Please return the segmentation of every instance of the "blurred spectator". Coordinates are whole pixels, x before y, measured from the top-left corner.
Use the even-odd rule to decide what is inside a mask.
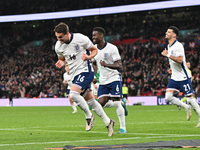
[[[177,12],[177,14],[170,18],[170,13],[164,13],[151,15],[151,12],[145,13],[140,12],[138,16],[133,14],[127,14],[116,17],[100,17],[96,19],[91,18],[80,20],[80,18],[73,21],[65,20],[70,22],[70,26],[76,27],[74,31],[83,31],[85,35],[90,35],[92,27],[83,29],[83,25],[85,27],[91,26],[91,21],[93,26],[101,26],[107,29],[107,35],[116,35],[121,40],[112,42],[119,48],[123,65],[122,79],[129,89],[129,96],[144,95],[163,95],[164,92],[169,79],[169,75],[167,71],[168,67],[168,60],[160,55],[161,52],[165,47],[167,43],[163,37],[163,33],[158,32],[162,31],[170,25],[180,26],[177,24],[181,24],[181,30],[188,29],[199,29],[200,15],[200,11],[192,11],[192,9],[188,9],[187,13]],[[62,83],[62,74],[64,73],[64,69],[59,70],[54,66],[57,57],[54,51],[55,38],[48,38],[53,36],[54,32],[49,32],[59,20],[49,20],[30,23],[2,24],[1,23],[0,42],[0,98],[7,98],[8,87],[12,86],[13,89],[14,97],[31,97],[63,97],[66,90]],[[200,43],[198,39],[191,35],[187,35],[186,37],[180,37],[180,41],[184,43],[187,61],[191,62],[192,73],[194,78],[192,85],[194,86],[195,92],[196,95],[200,95],[200,84],[199,80],[200,76]],[[41,3],[36,3],[31,7],[24,7],[28,10],[20,9],[21,5],[20,2],[15,2],[11,7],[10,2],[0,2],[0,4],[5,5],[10,7],[2,7],[1,14],[18,13],[33,12],[32,10],[40,12],[59,10],[59,11],[64,10],[64,5],[61,7],[56,6],[51,9],[51,5],[48,5],[45,9],[42,5],[47,1],[42,0]],[[92,1],[87,1],[88,6],[78,5],[76,8],[88,8],[95,5],[98,6],[108,6],[125,3],[124,2],[100,0],[96,3]],[[40,46],[30,45],[34,40],[39,40],[43,42]],[[70,3],[71,9],[75,9],[74,2]],[[34,23],[38,24],[34,29],[32,25]],[[35,9],[37,5],[41,5],[37,9]],[[160,26],[160,24],[166,24],[166,26]],[[127,4],[133,1],[128,0]],[[15,9],[10,9],[15,6]]]

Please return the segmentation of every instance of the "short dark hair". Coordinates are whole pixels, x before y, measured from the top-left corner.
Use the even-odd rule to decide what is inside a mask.
[[[97,31],[103,34],[104,36],[106,32],[105,31],[102,27],[96,27],[92,29],[94,30],[92,31]]]
[[[66,24],[62,22],[60,23],[56,26],[55,27],[54,32],[66,34],[69,32],[69,26]]]
[[[167,29],[172,29],[174,33],[178,36],[179,36],[179,29],[178,28],[174,26],[171,26]]]

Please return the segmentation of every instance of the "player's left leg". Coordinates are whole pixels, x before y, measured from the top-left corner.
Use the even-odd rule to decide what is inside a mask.
[[[123,98],[121,101],[121,105],[123,106],[125,112],[125,116],[129,115],[128,114],[128,110],[126,106],[127,100]],[[110,100],[103,106],[108,108],[111,107],[115,107],[115,105],[113,101],[114,100]]]
[[[195,111],[199,119],[199,122],[196,127],[200,127],[200,109],[198,104],[194,98],[195,97],[189,96],[191,97],[185,97],[187,98],[187,102],[191,104]]]
[[[125,112],[123,107],[122,106],[120,99],[116,100],[116,98],[114,102],[113,100],[113,104],[116,108],[116,112],[119,120],[120,126],[119,132],[117,133],[126,133],[127,131],[126,132],[125,118]]]
[[[78,112],[75,104],[69,95],[68,98],[72,107],[73,111],[72,113],[77,113]]]
[[[70,94],[69,96],[71,97],[73,101],[77,103],[77,107],[78,106],[84,111],[86,119],[86,131],[90,131],[92,129],[93,125],[94,116],[89,109],[88,105],[85,99],[84,98],[84,94],[87,93],[88,88],[90,88],[90,83],[91,83],[94,76],[94,73],[92,72],[84,72],[74,77],[73,84],[70,90]]]
[[[100,117],[101,117],[104,122],[106,125],[107,126],[109,125],[110,121],[109,117],[107,116],[99,102],[96,101],[92,94],[92,91],[89,91],[85,97],[86,100],[89,106],[91,106],[93,111]]]
[[[100,103],[98,101],[97,102],[93,96],[92,91],[89,91],[84,98],[86,99],[88,105],[92,107],[92,109],[103,121],[107,127],[108,129],[108,136],[112,136],[114,133],[114,129],[113,131],[114,124],[115,122],[108,117],[104,111]]]
[[[122,85],[120,81],[115,81],[109,84],[109,88],[111,89],[110,92],[110,96],[113,101],[113,103],[116,108],[116,113],[117,113],[120,125],[120,129],[118,133],[126,133],[127,131],[126,132],[125,117],[125,111],[123,107],[121,102],[122,94]]]
[[[194,98],[193,95],[194,92],[192,87],[191,80],[189,77],[187,80],[181,82],[180,87],[181,85],[181,89],[185,95],[188,103],[192,104],[191,105],[194,109],[198,116],[199,120],[199,122],[197,126],[195,127],[200,127],[200,109],[198,104]]]

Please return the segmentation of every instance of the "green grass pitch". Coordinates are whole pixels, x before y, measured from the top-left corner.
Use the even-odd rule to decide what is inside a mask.
[[[143,143],[161,141],[172,141],[184,139],[186,140],[195,139],[200,139],[200,128],[195,128],[198,122],[198,118],[194,111],[192,111],[192,117],[190,121],[186,121],[186,113],[184,109],[178,110],[176,106],[169,105],[165,106],[128,106],[129,113],[126,119],[127,134],[117,134],[119,127],[119,122],[117,117],[115,108],[103,108],[109,117],[115,120],[115,127],[114,129],[115,133],[112,137],[108,137],[106,128],[102,120],[95,114],[94,126],[92,130],[88,132],[85,131],[85,125],[86,123],[84,113],[78,108],[78,113],[72,114],[72,107],[0,107],[0,150],[44,150],[45,148],[56,147],[62,147],[66,145],[82,146],[91,145],[109,145],[126,144]]]

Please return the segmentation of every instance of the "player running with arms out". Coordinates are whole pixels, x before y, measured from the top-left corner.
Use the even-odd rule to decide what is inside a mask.
[[[191,80],[191,76],[188,69],[186,65],[186,61],[184,49],[183,45],[177,40],[177,37],[179,33],[179,29],[175,26],[171,26],[167,29],[165,37],[168,41],[168,47],[167,45],[168,50],[165,48],[161,54],[169,58],[169,62],[170,66],[169,73],[171,73],[171,78],[167,86],[165,98],[173,104],[183,107],[187,112],[187,120],[190,120],[191,116],[191,111],[190,106],[184,103],[174,96],[173,94],[177,92],[181,89],[185,96],[186,96],[187,102],[191,104],[195,110],[198,116],[199,120],[199,122],[196,127],[200,127],[200,111],[199,106],[192,96],[194,92],[192,88]]]
[[[114,132],[113,129],[114,125],[114,121],[108,118],[100,104],[95,100],[90,89],[90,85],[94,77],[94,73],[90,61],[97,53],[97,49],[92,43],[88,37],[82,34],[78,33],[71,33],[70,34],[68,25],[64,23],[60,23],[55,27],[54,31],[58,41],[57,41],[55,46],[55,50],[58,56],[58,60],[55,65],[57,66],[55,67],[62,68],[67,62],[67,64],[69,68],[69,75],[71,76],[71,80],[73,83],[70,90],[70,94],[69,94],[73,101],[77,103],[77,104],[80,108],[85,113],[86,121],[86,131],[90,131],[93,126],[93,123],[94,117],[89,108],[87,104],[88,103],[92,108],[97,115],[103,120],[106,125],[108,129],[108,136],[112,136]]]
[[[120,129],[118,133],[126,133],[125,118],[125,114],[124,109],[121,104],[122,93],[122,89],[121,74],[118,70],[122,70],[122,67],[121,58],[119,54],[118,50],[116,46],[110,43],[107,43],[104,39],[105,30],[103,28],[99,27],[95,27],[93,30],[92,35],[93,42],[98,49],[98,54],[94,57],[93,61],[93,65],[96,73],[97,69],[99,69],[100,74],[99,79],[98,100],[101,105],[105,107],[116,107],[116,112],[118,116],[120,124]],[[110,97],[112,101],[109,101]]]

